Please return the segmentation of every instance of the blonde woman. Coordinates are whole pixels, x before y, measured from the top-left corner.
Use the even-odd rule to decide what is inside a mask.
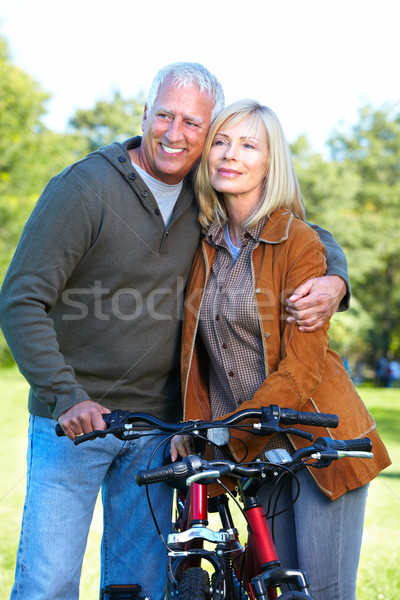
[[[373,442],[374,460],[341,461],[321,470],[304,471],[299,475],[301,486],[300,498],[292,508],[277,518],[275,528],[278,535],[278,552],[283,565],[307,570],[315,600],[352,600],[356,598],[356,576],[360,551],[368,483],[391,462],[373,421],[353,386],[340,356],[329,349],[328,323],[313,333],[302,333],[285,319],[285,302],[295,288],[310,278],[323,276],[326,272],[325,249],[318,236],[304,221],[305,213],[298,182],[287,143],[279,121],[272,110],[252,100],[233,103],[219,115],[211,127],[196,177],[196,185],[204,236],[194,260],[187,291],[183,331],[182,374],[185,419],[206,419],[224,417],[241,409],[273,404],[297,409],[339,414],[340,425],[337,430],[328,431],[316,428],[315,435],[331,435],[340,439],[370,436]],[[242,434],[249,451],[247,461],[265,451],[265,439]],[[268,447],[286,447],[291,451],[300,446],[299,438],[275,435],[268,442]],[[172,444],[172,455],[185,455],[190,449],[189,439],[177,437]],[[243,444],[237,440],[230,443],[229,452],[237,461],[244,458]],[[290,507],[293,491],[287,486],[281,505]],[[268,489],[261,488],[261,497],[267,502]]]

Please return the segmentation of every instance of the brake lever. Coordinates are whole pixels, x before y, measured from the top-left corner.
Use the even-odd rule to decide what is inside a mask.
[[[296,429],[291,427],[285,428],[280,428],[278,427],[277,431],[285,433],[290,433],[297,436],[297,437],[301,437],[308,440],[309,441],[313,441],[314,437],[311,433]]]
[[[275,433],[282,433],[287,434],[289,433],[308,440],[309,441],[313,441],[314,437],[311,433],[307,432],[291,427],[282,428],[279,426],[279,422],[281,415],[281,411],[279,405],[272,405],[269,407],[263,407],[260,422],[253,425],[254,429],[259,431],[252,432],[257,435],[271,435]]]
[[[299,437],[305,438],[309,441],[313,441],[313,436],[311,433],[296,429],[297,428],[289,427],[283,428],[279,427],[278,423],[274,424],[255,423],[253,426],[254,429],[253,434],[256,435],[272,435],[275,433],[283,433],[287,434],[290,433]]]
[[[205,484],[213,483],[215,479],[219,479],[219,478],[230,474],[233,469],[234,469],[235,465],[223,465],[217,469],[200,472],[194,474],[190,476],[186,479],[186,483],[189,487],[191,483],[196,483],[198,480]]]

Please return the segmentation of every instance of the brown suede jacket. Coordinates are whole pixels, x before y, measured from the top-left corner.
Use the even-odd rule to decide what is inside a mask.
[[[296,287],[311,278],[324,275],[326,269],[325,250],[318,236],[309,226],[286,210],[282,209],[273,213],[264,228],[252,256],[252,273],[254,284],[254,297],[258,312],[263,344],[267,377],[251,400],[244,402],[237,410],[260,407],[273,404],[298,410],[338,414],[340,427],[333,429],[301,427],[316,436],[330,436],[335,439],[372,438],[374,459],[349,458],[333,462],[328,468],[310,471],[319,488],[333,501],[347,491],[364,485],[390,464],[390,458],[377,432],[375,423],[353,385],[340,356],[329,348],[328,323],[314,333],[300,333],[297,327],[287,323],[284,303]],[[204,239],[195,256],[186,293],[181,361],[184,414],[185,419],[211,419],[208,389],[208,359],[198,335],[198,319],[201,302],[216,250]],[[244,433],[239,435],[248,447],[247,461],[253,458],[264,448],[268,439]],[[229,445],[233,455],[238,461],[244,457],[243,443],[233,439]],[[304,439],[291,435],[290,439],[296,449],[309,444]]]

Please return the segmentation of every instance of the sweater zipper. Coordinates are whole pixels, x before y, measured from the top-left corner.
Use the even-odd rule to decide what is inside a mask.
[[[205,294],[206,289],[206,285],[208,280],[210,270],[208,258],[203,243],[202,245],[202,251],[204,259],[206,272],[205,277],[202,295],[201,298],[197,315],[195,328],[193,338],[190,354],[189,362],[185,384],[184,396],[183,415],[185,415],[186,409],[186,401],[187,395],[188,381],[190,373],[193,355],[198,328],[199,323],[202,304]]]

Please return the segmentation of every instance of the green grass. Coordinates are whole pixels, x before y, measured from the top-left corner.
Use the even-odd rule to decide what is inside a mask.
[[[389,450],[393,465],[371,483],[370,489],[359,573],[358,600],[397,600],[400,596],[400,539],[400,389],[385,389],[361,388],[360,393],[377,422],[380,433]],[[1,467],[0,490],[0,600],[8,600],[13,580],[16,553],[25,491],[25,469],[26,433],[28,418],[26,407],[28,386],[15,369],[0,371],[0,393],[2,408],[2,416],[0,442],[0,463]],[[101,513],[98,505],[94,517],[82,574],[81,597],[85,600],[94,600],[98,597],[99,547],[101,532]]]
[[[360,393],[377,423],[380,434],[388,448],[393,464],[371,483],[367,506],[366,518],[358,579],[359,591],[358,600],[397,600],[400,596],[400,542],[399,538],[400,524],[400,389],[361,389]]]

